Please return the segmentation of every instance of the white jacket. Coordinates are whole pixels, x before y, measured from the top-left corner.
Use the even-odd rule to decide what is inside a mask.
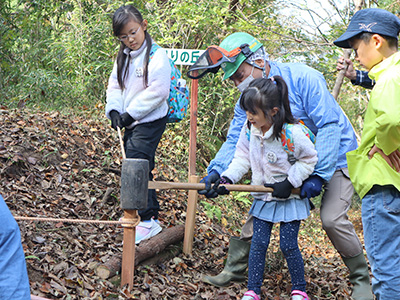
[[[287,178],[294,188],[300,187],[305,179],[312,173],[318,160],[314,144],[303,132],[299,124],[295,124],[292,129],[292,137],[294,145],[294,156],[297,160],[293,165],[288,161],[288,156],[283,147],[280,139],[276,139],[272,136],[273,130],[273,125],[263,136],[261,131],[253,126],[251,127],[250,142],[246,134],[247,125],[243,126],[237,145],[235,154],[233,159],[227,170],[220,175],[225,176],[232,180],[233,183],[238,182],[251,168],[252,174],[252,185],[263,185],[266,183],[275,183],[283,181]],[[255,198],[267,201],[280,199],[273,198],[270,193],[251,193]]]
[[[141,123],[151,122],[166,116],[169,107],[167,101],[170,89],[171,75],[171,67],[165,50],[161,48],[157,49],[148,66],[148,88],[144,87],[143,76],[144,62],[146,50],[146,43],[145,41],[139,50],[127,52],[130,50],[125,48],[127,54],[131,56],[129,66],[129,73],[125,81],[125,89],[122,91],[118,84],[117,75],[117,65],[115,61],[108,85],[107,92],[106,117],[110,118],[109,111],[116,110],[121,114],[126,112],[137,121],[128,127],[129,128]]]

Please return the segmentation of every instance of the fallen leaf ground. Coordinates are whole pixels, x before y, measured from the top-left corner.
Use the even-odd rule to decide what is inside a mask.
[[[134,289],[119,288],[119,276],[104,281],[95,274],[95,266],[122,252],[122,229],[116,225],[80,224],[53,222],[18,221],[21,230],[23,247],[25,252],[32,294],[51,299],[240,299],[246,289],[246,283],[232,285],[226,288],[216,288],[201,282],[201,274],[218,274],[223,268],[224,260],[229,244],[229,235],[236,235],[249,207],[229,196],[221,199],[207,200],[200,197],[196,219],[195,235],[192,255],[184,255],[181,250],[174,258],[154,264],[142,264],[135,269]],[[121,159],[118,137],[101,114],[72,114],[23,110],[9,110],[4,107],[0,109],[0,191],[15,216],[43,217],[100,220],[118,220],[122,214],[119,204],[119,179]],[[312,213],[310,218],[303,222],[299,239],[304,259],[308,293],[312,299],[349,299],[350,288],[345,267],[322,229],[317,208]],[[161,142],[157,155],[157,166],[154,172],[155,180],[186,181],[187,167],[187,141],[180,136],[177,128],[169,125]],[[289,299],[290,289],[290,277],[283,257],[279,250],[279,234],[275,229],[268,254],[263,287],[263,299]],[[183,191],[160,191],[158,195],[161,207],[160,220],[164,228],[185,223],[187,193]],[[359,206],[355,205],[348,213],[362,241],[362,233]],[[112,197],[104,197],[107,191],[112,192]]]

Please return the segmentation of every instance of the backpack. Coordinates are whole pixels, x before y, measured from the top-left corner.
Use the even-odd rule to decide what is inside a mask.
[[[294,157],[294,148],[293,137],[292,132],[294,124],[288,123],[284,123],[281,133],[281,139],[282,145],[285,151],[288,155],[288,159],[291,164],[294,164],[296,160]],[[316,141],[314,133],[306,126],[302,120],[300,120],[298,124],[301,125],[302,132],[315,144]],[[247,127],[246,132],[247,139],[250,140],[250,129],[251,128]]]
[[[168,98],[169,109],[167,116],[167,123],[174,123],[179,122],[186,116],[189,99],[189,89],[184,85],[182,85],[181,74],[180,70],[176,66],[173,61],[169,58],[171,69],[171,79],[170,92]],[[153,58],[155,53],[160,46],[154,43],[153,43],[150,51],[149,62]]]

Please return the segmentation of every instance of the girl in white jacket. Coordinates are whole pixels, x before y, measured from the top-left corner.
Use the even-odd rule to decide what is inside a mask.
[[[294,119],[290,109],[288,95],[288,87],[280,75],[267,79],[262,78],[253,80],[241,96],[240,102],[241,108],[246,111],[247,119],[247,126],[243,126],[237,145],[234,158],[226,171],[221,174],[221,178],[214,186],[218,194],[225,194],[230,192],[221,184],[228,184],[238,182],[251,168],[253,185],[263,185],[274,188],[272,193],[253,193],[254,201],[249,213],[254,217],[254,234],[252,238],[249,258],[248,289],[242,300],[260,299],[266,253],[269,244],[273,223],[280,223],[280,246],[288,264],[292,285],[292,300],[298,300],[309,299],[305,292],[306,284],[304,276],[304,265],[301,253],[298,246],[297,239],[301,220],[307,218],[310,213],[310,207],[309,200],[292,193],[292,188],[299,188],[312,172],[317,161],[317,153],[306,127]],[[290,149],[284,149],[287,143]]]
[[[111,121],[111,125],[114,129],[125,127],[124,140],[124,146],[127,158],[140,158],[149,160],[149,178],[152,179],[152,171],[154,167],[154,160],[156,149],[166,126],[168,106],[167,100],[170,91],[171,71],[169,60],[165,51],[161,48],[157,49],[150,60],[150,53],[151,47],[154,42],[147,31],[148,22],[144,19],[139,11],[133,5],[125,5],[116,10],[113,17],[113,32],[120,42],[120,48],[108,84],[107,94],[106,115]],[[156,198],[155,190],[149,190],[147,209],[139,211],[142,222],[136,227],[136,244],[155,235],[161,231],[158,219],[159,204]]]

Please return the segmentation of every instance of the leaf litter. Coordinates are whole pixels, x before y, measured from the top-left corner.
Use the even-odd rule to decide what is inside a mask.
[[[123,215],[119,205],[119,183],[122,160],[117,135],[100,113],[90,115],[22,110],[9,110],[3,107],[0,111],[0,191],[13,214],[17,216],[103,220],[117,220]],[[182,254],[182,242],[177,257],[154,264],[141,263],[135,270],[134,288],[120,287],[119,275],[104,281],[96,275],[95,269],[98,264],[103,263],[122,252],[122,227],[113,225],[18,221],[25,253],[32,294],[50,299],[216,299],[224,300],[240,299],[246,290],[246,283],[235,283],[225,288],[216,288],[201,281],[202,274],[214,275],[222,271],[229,244],[229,236],[236,234],[223,218],[221,222],[209,216],[202,205],[198,205],[192,255]],[[346,268],[321,227],[318,207],[302,225],[299,240],[304,259],[308,293],[312,299],[350,299],[350,285]],[[267,255],[262,291],[264,299],[290,299],[290,276],[282,254],[279,249],[279,232],[275,228]],[[157,150],[156,167],[153,173],[156,180],[178,181],[187,168],[187,152],[182,145],[176,145],[177,127],[168,127]],[[160,220],[164,227],[184,224],[186,215],[187,191],[163,190],[158,192],[161,209]],[[362,241],[362,228],[359,210],[352,209],[349,214]],[[245,218],[247,211],[243,206],[234,202],[232,197],[232,209],[236,209]]]

